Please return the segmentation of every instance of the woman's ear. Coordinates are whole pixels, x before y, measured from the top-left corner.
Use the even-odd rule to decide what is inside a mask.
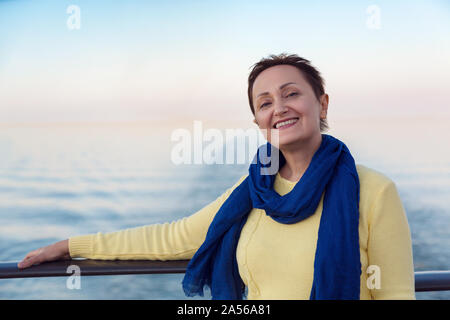
[[[253,122],[257,125],[258,125],[257,121],[255,120],[257,119],[253,119]]]
[[[328,94],[323,94],[321,98],[320,105],[321,103],[321,108],[320,117],[321,119],[325,119],[327,115],[328,108],[329,98]]]

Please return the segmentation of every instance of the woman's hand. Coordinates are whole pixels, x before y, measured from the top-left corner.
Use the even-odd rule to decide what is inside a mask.
[[[71,259],[69,252],[68,244],[68,240],[63,240],[47,246],[38,249],[33,251],[29,252],[24,258],[18,265],[19,268],[22,269],[29,267],[33,265],[42,263],[44,262],[60,260],[66,260]]]

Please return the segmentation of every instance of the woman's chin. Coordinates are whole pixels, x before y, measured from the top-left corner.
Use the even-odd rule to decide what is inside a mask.
[[[275,147],[279,149],[282,149],[290,146],[294,144],[299,139],[289,139],[282,137],[284,138],[277,139],[273,139],[270,141],[269,142]]]
[[[284,133],[286,134],[280,133],[280,134],[278,139],[280,147],[294,144],[299,141],[302,140],[302,136],[298,133],[300,132],[295,132],[294,134],[290,133]]]
[[[279,136],[278,142],[276,146],[278,148],[281,150],[286,149],[290,149],[294,147],[298,147],[304,144],[307,139],[303,136],[298,134],[294,135],[285,136],[281,135]]]

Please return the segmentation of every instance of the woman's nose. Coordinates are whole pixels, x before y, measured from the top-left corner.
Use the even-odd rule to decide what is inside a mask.
[[[275,103],[274,114],[274,115],[279,116],[287,112],[288,110],[286,106],[282,103],[277,103],[276,105]]]

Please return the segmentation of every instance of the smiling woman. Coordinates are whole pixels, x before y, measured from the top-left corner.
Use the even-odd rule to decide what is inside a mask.
[[[21,264],[21,268],[52,260],[81,257],[92,259],[115,260],[132,260],[139,259],[166,260],[190,259],[183,282],[183,288],[187,296],[202,295],[204,287],[210,287],[213,299],[242,299],[247,286],[249,299],[414,299],[414,276],[410,232],[404,209],[394,182],[380,172],[356,163],[346,145],[335,137],[321,133],[327,128],[326,119],[329,99],[323,88],[323,81],[318,71],[307,60],[295,55],[273,55],[258,62],[250,73],[248,91],[251,110],[261,131],[268,131],[266,149],[281,152],[271,152],[271,161],[279,161],[279,171],[268,173],[261,159],[261,149],[257,150],[256,161],[250,165],[248,173],[214,201],[192,215],[171,223],[149,225],[105,234],[101,233],[76,236],[29,253]]]

